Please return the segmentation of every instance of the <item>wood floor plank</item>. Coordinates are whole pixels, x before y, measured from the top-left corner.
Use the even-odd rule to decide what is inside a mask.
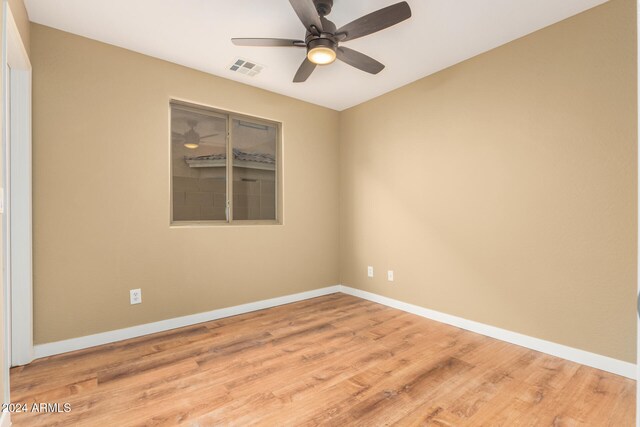
[[[385,425],[408,426],[512,426],[565,425],[625,427],[635,425],[635,382],[630,380],[347,295],[334,294],[317,298],[39,360],[11,370],[11,390],[13,403],[70,403],[71,413],[13,413],[14,426],[248,426]]]

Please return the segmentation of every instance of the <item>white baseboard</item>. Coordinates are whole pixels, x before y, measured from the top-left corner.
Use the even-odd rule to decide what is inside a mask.
[[[10,427],[12,423],[11,424],[11,419],[10,415],[12,415],[8,412],[2,412],[0,416],[0,427]]]
[[[340,290],[341,292],[404,311],[480,334],[568,360],[636,380],[636,365],[631,363],[540,339],[477,322],[425,308],[365,291],[341,285]]]
[[[304,292],[235,306],[136,326],[92,335],[34,346],[34,357],[39,358],[73,351],[191,325],[277,306],[338,292],[341,292],[447,324],[524,347],[636,380],[636,365],[631,363],[525,335],[429,309],[361,290],[342,285],[337,285]],[[0,421],[0,427],[4,427],[4,421]]]
[[[87,348],[164,331],[250,312],[304,300],[334,293],[340,292],[340,286],[336,285],[310,291],[269,299],[211,311],[131,327],[107,332],[34,346],[34,357],[39,358]]]

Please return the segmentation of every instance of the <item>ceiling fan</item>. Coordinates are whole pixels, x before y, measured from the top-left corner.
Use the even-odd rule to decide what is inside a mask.
[[[194,149],[198,147],[203,139],[219,135],[218,133],[202,136],[198,132],[194,130],[198,123],[196,120],[187,120],[187,124],[191,128],[184,133],[172,132],[172,137],[179,141],[183,141],[186,148]]]
[[[294,77],[293,82],[305,82],[317,65],[327,65],[338,59],[360,70],[373,74],[379,73],[385,66],[371,57],[338,44],[365,36],[387,28],[403,21],[411,17],[411,9],[406,1],[400,2],[363,16],[337,29],[334,23],[325,18],[331,11],[333,4],[333,0],[289,0],[293,8],[306,30],[305,40],[265,38],[232,38],[233,44],[241,46],[281,47],[302,47],[307,49],[307,55]]]

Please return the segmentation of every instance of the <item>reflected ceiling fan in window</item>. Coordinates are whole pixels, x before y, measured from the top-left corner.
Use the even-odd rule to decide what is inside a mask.
[[[333,0],[289,0],[292,6],[306,30],[305,40],[265,38],[233,38],[232,43],[241,46],[284,47],[301,47],[307,49],[307,56],[299,68],[293,80],[295,82],[305,82],[317,65],[327,65],[338,59],[360,70],[373,74],[379,73],[385,66],[371,57],[338,44],[371,34],[399,23],[411,17],[411,9],[406,1],[401,2],[384,8],[361,17],[337,29],[334,23],[325,18],[331,11]]]
[[[210,135],[201,136],[195,129],[198,123],[196,120],[187,120],[187,124],[190,128],[184,133],[172,132],[172,138],[179,142],[183,142],[184,146],[187,148],[193,149],[198,148],[201,143],[206,145],[206,142],[202,140],[219,135],[219,133],[209,134]]]

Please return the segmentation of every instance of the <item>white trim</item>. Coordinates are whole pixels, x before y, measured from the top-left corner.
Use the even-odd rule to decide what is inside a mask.
[[[12,338],[11,343],[11,358],[12,366],[25,365],[33,360],[32,263],[32,160],[30,123],[31,109],[31,70],[19,70],[12,67],[10,87],[11,94],[10,155],[10,190],[9,194],[10,220],[10,235],[11,315]]]
[[[12,423],[11,422],[11,417],[9,412],[2,412],[0,416],[0,427],[10,427]]]
[[[9,369],[13,362],[27,363],[32,360],[33,345],[32,341],[33,331],[32,305],[31,232],[31,64],[10,7],[7,1],[3,1],[2,38],[2,59],[1,63],[2,81],[2,138],[3,172],[2,180],[3,194],[2,237],[3,257],[2,261],[3,273],[2,282],[4,329],[2,380],[4,395],[4,403],[10,402]],[[10,416],[2,414],[0,421],[0,427],[10,424]],[[14,213],[13,202],[18,206],[18,213]],[[12,178],[16,180],[17,185],[12,189]],[[16,229],[12,218],[17,218]],[[15,318],[20,319],[20,323],[15,323]],[[6,72],[11,66],[11,73]],[[13,153],[15,148],[17,158]],[[14,318],[14,313],[20,313]]]
[[[10,83],[11,100],[10,149],[10,181],[9,201],[10,215],[10,268],[11,304],[11,358],[12,366],[23,365],[33,361],[32,286],[32,244],[31,139],[30,128],[31,70],[25,70],[12,68]]]
[[[507,342],[548,354],[632,379],[636,379],[636,365],[631,363],[540,339],[492,326],[436,311],[400,301],[369,292],[341,285],[341,292],[394,308],[423,317]]]
[[[2,115],[1,119],[2,125],[2,184],[2,202],[3,206],[2,219],[2,257],[1,261],[2,269],[2,291],[3,299],[2,303],[3,317],[3,350],[2,355],[4,362],[2,368],[2,385],[4,397],[4,403],[10,403],[10,384],[9,380],[11,360],[11,325],[10,282],[9,243],[10,235],[9,231],[8,180],[9,160],[7,106],[7,78],[6,74],[7,66],[7,17],[9,13],[9,7],[7,2],[3,0],[2,9],[3,14],[2,21],[2,59],[1,63],[2,83]]]
[[[27,364],[33,360],[32,272],[32,209],[31,114],[31,64],[9,6],[5,1],[6,31],[6,63],[11,69],[10,76],[4,75],[3,82],[6,96],[12,98],[4,100],[5,116],[9,110],[10,123],[5,120],[5,129],[9,130],[8,140],[4,142],[8,149],[8,155],[5,161],[8,179],[5,185],[6,209],[5,233],[8,229],[5,263],[7,284],[10,304],[10,351],[10,361],[12,366]]]
[[[39,358],[114,342],[164,331],[246,313],[300,301],[330,294],[340,292],[340,286],[336,285],[310,291],[269,299],[211,311],[136,326],[87,336],[38,345],[34,347],[35,358]]]

